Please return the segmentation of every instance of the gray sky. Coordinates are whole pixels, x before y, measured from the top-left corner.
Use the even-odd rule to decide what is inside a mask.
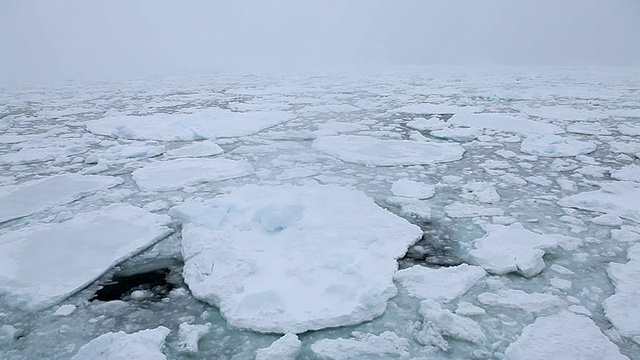
[[[143,1],[127,0],[0,0],[0,80],[23,80],[155,76],[251,69],[316,69],[335,66],[346,67],[387,64],[512,64],[535,65],[640,65],[640,0],[316,0]]]

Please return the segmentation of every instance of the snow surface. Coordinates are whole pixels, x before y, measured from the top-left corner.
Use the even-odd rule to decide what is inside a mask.
[[[143,330],[130,334],[121,331],[116,333],[110,332],[102,335],[81,347],[77,354],[72,357],[72,360],[128,360],[135,359],[164,360],[168,358],[161,352],[166,338],[170,332],[170,329],[161,326],[154,329]]]
[[[316,139],[313,144],[314,148],[345,161],[364,165],[381,166],[390,166],[424,164],[429,164],[443,162],[449,162],[461,159],[465,149],[455,144],[440,142],[424,142],[405,140],[386,140],[363,136],[347,135],[336,136],[324,137]]]
[[[321,186],[309,184],[305,186],[249,186],[237,188],[206,203],[188,203],[171,209],[170,214],[183,222],[182,251],[185,259],[184,278],[194,296],[217,307],[231,325],[262,332],[297,333],[329,327],[358,324],[376,317],[384,312],[387,300],[397,294],[391,278],[397,269],[396,261],[423,234],[419,228],[380,208],[362,193],[337,186]]]
[[[250,175],[254,173],[254,167],[247,160],[234,160],[221,158],[211,159],[196,159],[182,159],[154,162],[132,172],[132,176],[138,186],[144,191],[164,191],[182,188],[188,186],[196,185],[200,183],[226,180]]]
[[[621,354],[617,346],[611,342],[589,318],[564,311],[555,315],[537,318],[534,323],[526,327],[520,337],[505,350],[504,360],[544,360],[555,359],[560,360],[571,359],[598,360],[605,359],[612,360],[629,358]]]
[[[102,190],[121,184],[122,180],[109,176],[94,176],[74,174],[62,174],[27,182],[16,186],[0,188],[0,204],[11,204],[11,206],[0,206],[0,223],[27,216],[39,211],[45,210],[57,205],[67,204]]]
[[[112,267],[122,261],[143,250],[173,231],[167,227],[171,219],[165,215],[155,215],[136,207],[126,204],[113,204],[101,210],[80,214],[65,222],[33,226],[26,230],[16,230],[0,235],[0,299],[11,306],[35,310],[52,305],[86,286]]]

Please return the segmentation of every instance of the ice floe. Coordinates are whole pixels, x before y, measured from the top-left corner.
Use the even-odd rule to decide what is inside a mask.
[[[166,338],[170,332],[168,328],[161,326],[154,329],[143,330],[130,334],[121,331],[116,333],[110,332],[102,335],[83,346],[80,349],[72,358],[72,360],[129,360],[133,359],[158,360],[166,360],[166,356],[161,352]]]
[[[546,267],[543,259],[544,253],[563,244],[572,244],[581,240],[557,234],[549,235],[538,234],[526,229],[519,223],[514,223],[508,226],[489,224],[483,226],[486,233],[482,238],[475,240],[473,249],[468,253],[467,258],[470,263],[481,266],[487,271],[494,274],[501,275],[516,271],[526,277],[532,277],[540,273]]]
[[[636,222],[640,222],[640,201],[636,200],[640,198],[640,187],[627,183],[603,183],[600,190],[585,192],[563,198],[558,201],[559,205],[569,207],[616,215],[622,218],[628,219]]]
[[[422,328],[415,338],[420,344],[436,347],[443,351],[448,351],[450,346],[444,336],[477,344],[485,341],[486,337],[480,325],[475,321],[442,308],[440,304],[431,300],[425,300],[421,302],[419,312],[423,319],[423,323]]]
[[[466,293],[472,286],[487,274],[481,267],[463,264],[459,266],[435,268],[429,268],[424,266],[418,265],[398,271],[394,276],[394,280],[401,284],[404,289],[412,296],[422,299],[427,299],[434,300],[446,303],[453,301]]]
[[[62,223],[33,226],[27,229],[17,230],[0,235],[0,301],[13,307],[36,309],[52,305],[92,282],[102,274],[121,261],[141,251],[172,232],[168,225],[172,219],[165,215],[155,215],[136,207],[125,204],[113,204],[101,210],[77,215],[72,219]]]
[[[353,338],[347,339],[342,338],[334,339],[323,339],[315,342],[310,347],[313,353],[321,359],[336,360],[378,359],[408,359],[410,355],[409,350],[409,342],[405,339],[390,331],[385,331],[379,335],[369,334],[365,334],[357,332],[352,333]]]
[[[481,110],[481,108],[470,106],[460,106],[441,104],[435,104],[424,103],[420,104],[407,105],[399,108],[394,109],[394,112],[399,113],[424,114],[449,114],[466,113],[470,113],[475,112]]]
[[[234,160],[221,158],[209,159],[186,158],[164,161],[154,162],[132,172],[132,176],[138,186],[144,191],[164,191],[177,189],[201,183],[225,180],[246,176],[254,173],[254,168],[247,160]]]
[[[377,206],[373,201],[360,192],[334,186],[309,185],[303,186],[249,186],[238,188],[207,203],[191,203],[172,208],[170,214],[183,222],[182,247],[185,263],[183,275],[194,296],[217,306],[231,325],[263,332],[296,333],[328,327],[357,324],[375,318],[384,312],[387,300],[397,294],[392,279],[397,267],[396,259],[403,256],[409,246],[421,237],[422,231],[417,227]]]
[[[598,360],[604,359],[611,360],[630,360],[627,356],[622,355],[618,347],[610,341],[590,319],[584,316],[573,314],[565,310],[555,315],[537,318],[535,322],[525,328],[519,338],[506,349],[504,356],[504,360],[563,360],[567,359]]]
[[[561,307],[563,303],[559,297],[548,293],[528,293],[522,290],[508,289],[503,289],[495,293],[483,293],[478,296],[478,301],[483,304],[489,306],[506,308],[520,310],[529,313],[537,314],[552,309]]]
[[[627,254],[628,262],[624,264],[615,263],[611,263],[607,269],[607,273],[615,285],[615,294],[608,298],[602,303],[607,317],[620,334],[633,340],[640,345],[640,284],[638,280],[640,277],[640,243],[629,247]]]
[[[461,159],[465,149],[456,144],[439,142],[426,142],[406,140],[387,140],[363,136],[347,135],[317,138],[313,144],[315,148],[344,161],[365,165],[382,166],[392,166],[449,162]]]
[[[257,350],[255,360],[270,360],[274,359],[285,360],[294,360],[300,351],[301,349],[301,342],[295,334],[288,333],[283,336],[271,344],[269,347]]]
[[[254,112],[237,112],[216,108],[211,108],[188,114],[157,114],[142,116],[113,116],[87,122],[86,126],[88,130],[96,134],[126,139],[170,141],[182,141],[241,136],[253,134],[293,118],[292,113],[274,111]]]
[[[392,183],[391,191],[394,195],[402,197],[421,199],[427,199],[433,197],[435,193],[435,187],[432,185],[424,183],[406,179],[402,179],[396,181]]]
[[[116,177],[72,174],[62,174],[27,182],[16,186],[0,188],[0,204],[11,204],[11,206],[0,206],[0,223],[30,215],[57,205],[67,204],[102,190],[107,189],[122,183],[122,179]]]
[[[182,353],[195,354],[198,352],[198,344],[201,338],[207,333],[211,330],[212,326],[210,323],[204,324],[196,324],[180,323],[178,331],[178,351]]]
[[[550,134],[547,135],[527,137],[521,144],[521,151],[534,155],[550,157],[568,157],[591,153],[596,150],[597,146],[593,141],[583,141],[570,137],[566,137]]]
[[[214,142],[210,141],[200,141],[174,149],[167,152],[167,155],[172,158],[187,157],[206,157],[218,155],[224,152],[222,148]]]
[[[520,134],[557,134],[564,133],[564,130],[559,126],[543,122],[530,120],[519,117],[511,116],[504,114],[497,114],[484,113],[480,114],[456,114],[447,122],[453,125],[489,129],[504,132],[512,132]]]
[[[640,166],[633,164],[622,167],[620,170],[611,171],[611,177],[618,180],[640,182]]]

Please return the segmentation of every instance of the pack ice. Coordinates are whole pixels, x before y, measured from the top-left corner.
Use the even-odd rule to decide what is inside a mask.
[[[398,292],[391,279],[397,268],[396,260],[405,254],[407,248],[421,237],[423,231],[379,207],[363,193],[331,185],[308,185],[302,186],[283,185],[275,186],[249,186],[232,189],[229,193],[203,203],[188,203],[172,208],[169,214],[183,222],[182,249],[185,261],[183,277],[195,297],[218,307],[230,325],[262,332],[297,333],[330,327],[358,324],[381,315],[386,310],[386,302]]]
[[[36,310],[54,304],[94,281],[102,274],[121,261],[141,251],[172,232],[168,225],[171,220],[167,215],[156,215],[127,204],[113,204],[101,210],[78,215],[72,219],[62,223],[48,224],[13,231],[0,235],[0,299],[10,306]]]

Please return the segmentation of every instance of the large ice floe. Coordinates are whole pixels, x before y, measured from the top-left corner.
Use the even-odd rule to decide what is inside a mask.
[[[365,136],[347,135],[322,137],[315,140],[313,144],[315,148],[344,161],[365,165],[386,166],[421,164],[427,164],[453,161],[461,159],[465,149],[456,144],[440,142],[425,142],[406,140],[399,140],[379,139]]]
[[[221,158],[211,159],[189,158],[164,161],[154,162],[132,172],[133,178],[138,186],[144,191],[163,191],[182,188],[188,186],[196,185],[200,183],[225,180],[246,176],[254,173],[254,168],[247,160],[234,160]]]
[[[156,215],[128,204],[113,204],[101,210],[77,215],[72,219],[65,222],[35,226],[28,229],[16,230],[0,235],[0,301],[11,306],[35,310],[54,304],[89,284],[116,264],[148,247],[173,231],[167,225],[172,221],[167,215]]]
[[[70,203],[95,192],[115,186],[123,182],[120,178],[107,176],[69,174],[63,174],[27,182],[16,186],[0,188],[0,204],[4,204],[0,209],[0,223],[30,215],[36,212],[58,205]]]
[[[392,279],[397,267],[396,260],[404,254],[409,246],[421,237],[423,231],[379,207],[362,193],[340,187],[315,185],[297,186],[277,186],[250,186],[237,188],[206,203],[188,203],[171,209],[170,214],[183,222],[182,250],[185,259],[184,278],[195,297],[217,306],[231,325],[263,332],[297,333],[329,327],[358,324],[381,315],[385,310],[387,301],[397,293]]]
[[[143,139],[169,141],[183,141],[240,136],[252,134],[293,118],[290,113],[282,112],[234,112],[218,108],[210,108],[187,114],[157,114],[141,116],[128,115],[124,116],[113,116],[87,122],[86,126],[88,130],[96,134],[126,139]]]

